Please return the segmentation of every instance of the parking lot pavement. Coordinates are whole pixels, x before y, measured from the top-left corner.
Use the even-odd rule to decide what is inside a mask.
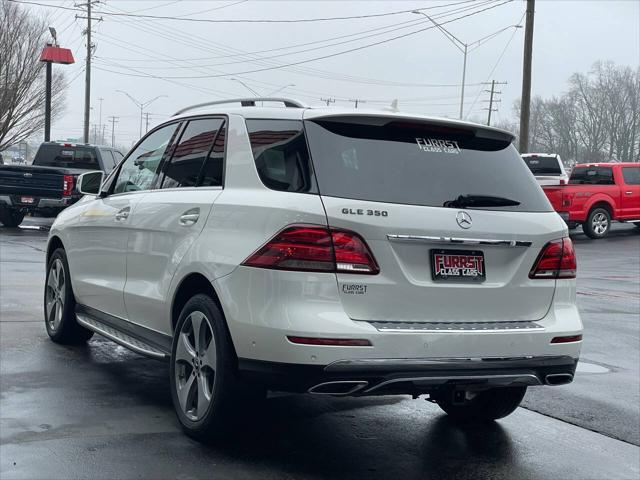
[[[401,397],[346,399],[277,394],[246,414],[235,435],[223,444],[200,445],[182,434],[172,411],[168,378],[168,365],[141,357],[95,335],[86,347],[64,347],[48,341],[42,322],[42,297],[46,229],[0,230],[0,479],[21,478],[391,478],[508,478],[591,479],[612,478],[637,479],[640,475],[640,449],[637,445],[640,427],[639,387],[640,235],[631,227],[622,225],[605,241],[591,241],[574,234],[579,263],[578,298],[586,328],[581,367],[574,384],[562,387],[529,389],[523,409],[485,429],[464,429],[450,423],[433,403]]]

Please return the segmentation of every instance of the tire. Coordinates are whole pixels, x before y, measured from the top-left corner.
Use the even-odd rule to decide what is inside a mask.
[[[446,412],[452,420],[462,423],[482,423],[502,418],[507,416],[513,412],[520,404],[526,392],[527,387],[502,387],[482,391],[477,393],[475,397],[463,404],[454,404],[453,399],[453,391],[449,390],[444,394],[436,398],[436,402],[442,410]]]
[[[53,253],[48,261],[44,293],[44,317],[46,330],[52,341],[61,344],[80,344],[85,342],[93,336],[94,332],[83,327],[77,323],[75,312],[76,303],[71,284],[68,264],[64,248],[58,248]]]
[[[0,221],[5,227],[10,228],[15,228],[19,226],[22,222],[24,218],[25,214],[19,211],[15,210],[8,209],[2,208],[4,209],[0,209]]]
[[[597,207],[590,211],[586,221],[583,224],[583,232],[589,237],[593,239],[600,239],[606,237],[609,233],[611,226],[611,215],[605,208]]]
[[[227,434],[235,416],[243,404],[242,400],[246,398],[247,392],[237,376],[236,359],[231,339],[222,313],[215,302],[206,294],[197,294],[186,303],[179,317],[175,330],[172,347],[170,376],[171,392],[174,408],[185,433],[198,440],[212,440],[220,438]]]

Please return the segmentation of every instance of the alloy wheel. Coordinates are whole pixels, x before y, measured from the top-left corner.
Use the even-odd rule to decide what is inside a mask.
[[[57,258],[51,263],[48,278],[46,285],[46,319],[51,331],[57,330],[61,323],[64,308],[65,296],[65,283],[66,281],[64,267],[61,259]]]
[[[187,418],[194,422],[202,419],[207,412],[212,401],[216,369],[216,346],[212,326],[205,314],[199,311],[193,311],[184,321],[180,331],[174,358],[175,366],[175,383],[180,407]]]
[[[592,224],[593,230],[596,234],[600,235],[604,234],[607,230],[609,226],[609,222],[606,215],[603,213],[597,213],[592,220]]]

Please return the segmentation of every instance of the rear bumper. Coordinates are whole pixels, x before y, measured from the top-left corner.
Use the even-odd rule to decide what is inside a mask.
[[[42,198],[34,197],[35,201],[31,204],[21,203],[18,196],[10,195],[0,195],[0,206],[8,207],[25,211],[34,211],[40,209],[47,209],[62,210],[67,207],[78,201],[81,197],[47,198]]]
[[[297,365],[239,359],[239,368],[241,375],[251,381],[263,383],[270,388],[289,391],[336,395],[357,395],[418,394],[432,392],[447,388],[462,388],[470,390],[480,390],[494,387],[517,386],[556,385],[571,383],[578,360],[570,356],[539,356],[541,357],[483,358],[376,359],[339,360],[325,366]]]
[[[305,365],[322,368],[335,362],[376,359],[509,358],[559,356],[579,358],[582,342],[550,343],[554,337],[583,334],[583,327],[576,304],[575,280],[557,280],[553,303],[543,317],[534,321],[494,322],[476,321],[474,316],[483,314],[469,307],[469,321],[448,323],[416,322],[412,325],[393,322],[354,320],[347,315],[340,300],[335,278],[325,273],[280,272],[239,267],[234,273],[220,278],[214,282],[238,358],[280,364]],[[311,345],[291,342],[287,337],[306,337],[332,339],[366,339],[370,345]]]

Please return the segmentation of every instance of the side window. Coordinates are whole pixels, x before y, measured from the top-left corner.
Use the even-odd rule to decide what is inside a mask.
[[[142,190],[150,188],[164,154],[176,131],[178,124],[170,124],[155,131],[148,135],[130,154],[122,165],[115,183],[115,187],[113,193],[119,193]]]
[[[120,161],[125,157],[119,151],[115,150],[112,151],[112,152],[114,156],[116,165],[120,163]]]
[[[622,171],[625,184],[630,185],[640,185],[640,167],[622,167]]]
[[[211,150],[215,139],[223,123],[222,119],[199,119],[190,121],[181,137],[170,161],[164,169],[164,177],[161,188],[193,187],[197,186],[199,177],[208,154]]]
[[[221,129],[215,140],[213,148],[206,161],[200,185],[203,186],[223,186],[224,157],[226,136],[226,126],[222,125]]]
[[[571,175],[569,182],[571,184],[583,184],[612,185],[614,184],[613,173],[611,167],[580,167],[574,169]]]
[[[301,121],[283,120],[247,120],[246,122],[257,171],[264,185],[269,188],[275,190],[295,192],[308,192],[314,189],[308,151],[302,123]]]

